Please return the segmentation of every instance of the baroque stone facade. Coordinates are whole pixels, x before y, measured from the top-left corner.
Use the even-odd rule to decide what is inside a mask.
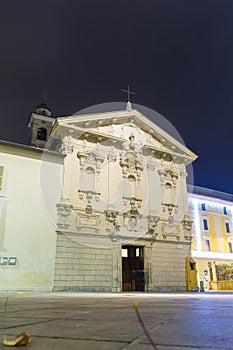
[[[60,151],[66,155],[64,162],[62,195],[57,207],[58,220],[57,229],[56,261],[54,279],[54,290],[105,291],[139,290],[152,291],[186,291],[185,268],[185,258],[190,250],[192,222],[188,208],[186,178],[186,166],[196,159],[196,155],[152,122],[128,103],[127,109],[122,111],[57,118],[50,138],[60,145]]]

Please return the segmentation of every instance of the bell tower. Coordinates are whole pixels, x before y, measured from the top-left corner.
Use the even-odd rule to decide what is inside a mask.
[[[30,117],[27,125],[30,131],[29,141],[29,145],[41,148],[44,148],[50,136],[50,135],[55,119],[51,117],[51,111],[48,107],[45,101],[43,100],[41,104],[36,107],[35,111],[30,114]]]

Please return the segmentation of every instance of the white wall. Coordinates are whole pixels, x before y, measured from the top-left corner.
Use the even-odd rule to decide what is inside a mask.
[[[27,150],[15,149],[14,152],[18,155],[7,153],[0,153],[0,165],[4,165],[3,186],[1,193],[3,196],[3,205],[0,223],[0,257],[16,257],[17,261],[16,265],[0,265],[0,290],[52,290],[55,259],[56,239],[55,226],[49,215],[41,195],[40,176],[41,163],[40,159],[41,155],[38,151]],[[48,177],[48,182],[56,182],[57,196],[54,197],[52,205],[56,206],[60,198],[61,174],[61,169],[62,165],[57,162],[50,163],[51,173],[51,178]]]

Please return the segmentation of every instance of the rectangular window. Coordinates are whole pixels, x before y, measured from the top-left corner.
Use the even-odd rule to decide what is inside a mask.
[[[230,233],[230,228],[229,223],[226,222],[225,225],[226,229],[226,233]]]
[[[203,224],[204,230],[208,230],[209,228],[208,227],[208,223],[207,219],[203,219]]]
[[[128,249],[126,248],[122,248],[122,257],[126,257],[127,259],[128,255]]]
[[[229,253],[232,253],[232,243],[230,242],[228,242],[228,247]]]
[[[3,171],[4,167],[2,166],[0,166],[0,191],[2,188],[2,183],[3,175]]]
[[[226,207],[223,207],[223,212],[226,216],[227,215],[227,211]]]
[[[205,240],[205,250],[207,251],[211,251],[210,242],[209,240]]]
[[[206,211],[206,207],[204,203],[202,203],[201,206],[202,211]]]

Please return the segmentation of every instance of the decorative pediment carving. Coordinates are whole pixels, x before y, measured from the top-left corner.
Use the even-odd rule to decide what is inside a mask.
[[[127,157],[125,158],[120,158],[120,162],[119,163],[122,169],[122,173],[124,178],[126,178],[130,173],[136,174],[137,178],[137,180],[140,180],[143,169],[142,164],[135,158],[133,152],[131,155],[127,154]]]
[[[79,138],[81,137],[85,138],[85,132],[93,135],[93,142],[98,142],[98,138],[107,139],[112,137],[117,137],[121,141],[124,137],[124,133],[120,133],[121,127],[125,128],[132,124],[132,130],[138,133],[138,130],[143,130],[144,136],[140,135],[140,139],[146,147],[166,153],[167,158],[170,152],[170,159],[179,158],[179,162],[184,162],[187,164],[193,161],[198,157],[188,149],[180,142],[163,130],[144,115],[135,109],[126,109],[119,111],[105,112],[93,114],[90,113],[82,115],[74,115],[69,117],[57,118],[57,130],[63,128],[66,132],[72,128]],[[137,145],[135,145],[132,139],[131,144],[131,148],[138,152]],[[164,157],[161,153],[160,157]]]
[[[172,185],[172,186],[176,187],[176,183],[178,178],[178,175],[176,171],[168,168],[169,169],[160,169],[159,168],[158,173],[160,176],[161,185],[164,185],[166,183],[171,183]]]
[[[131,134],[129,138],[129,141],[126,141],[123,145],[123,151],[121,155],[119,163],[122,169],[122,173],[124,178],[125,178],[131,173],[132,173],[136,174],[137,178],[137,180],[140,180],[143,169],[143,164],[142,166],[143,159],[141,155],[142,151],[142,146],[134,141],[135,139],[133,134]]]
[[[88,152],[86,153],[82,152],[78,152],[77,155],[78,159],[79,157],[80,164],[80,168],[83,169],[87,166],[90,165],[92,165],[96,170],[99,173],[101,169],[101,167],[104,161],[104,157],[100,154],[95,152]]]
[[[135,153],[136,154],[141,154],[142,152],[142,144],[137,143],[135,140],[135,137],[132,133],[129,137],[129,140],[125,141],[123,144],[123,150],[126,152],[131,151]]]

